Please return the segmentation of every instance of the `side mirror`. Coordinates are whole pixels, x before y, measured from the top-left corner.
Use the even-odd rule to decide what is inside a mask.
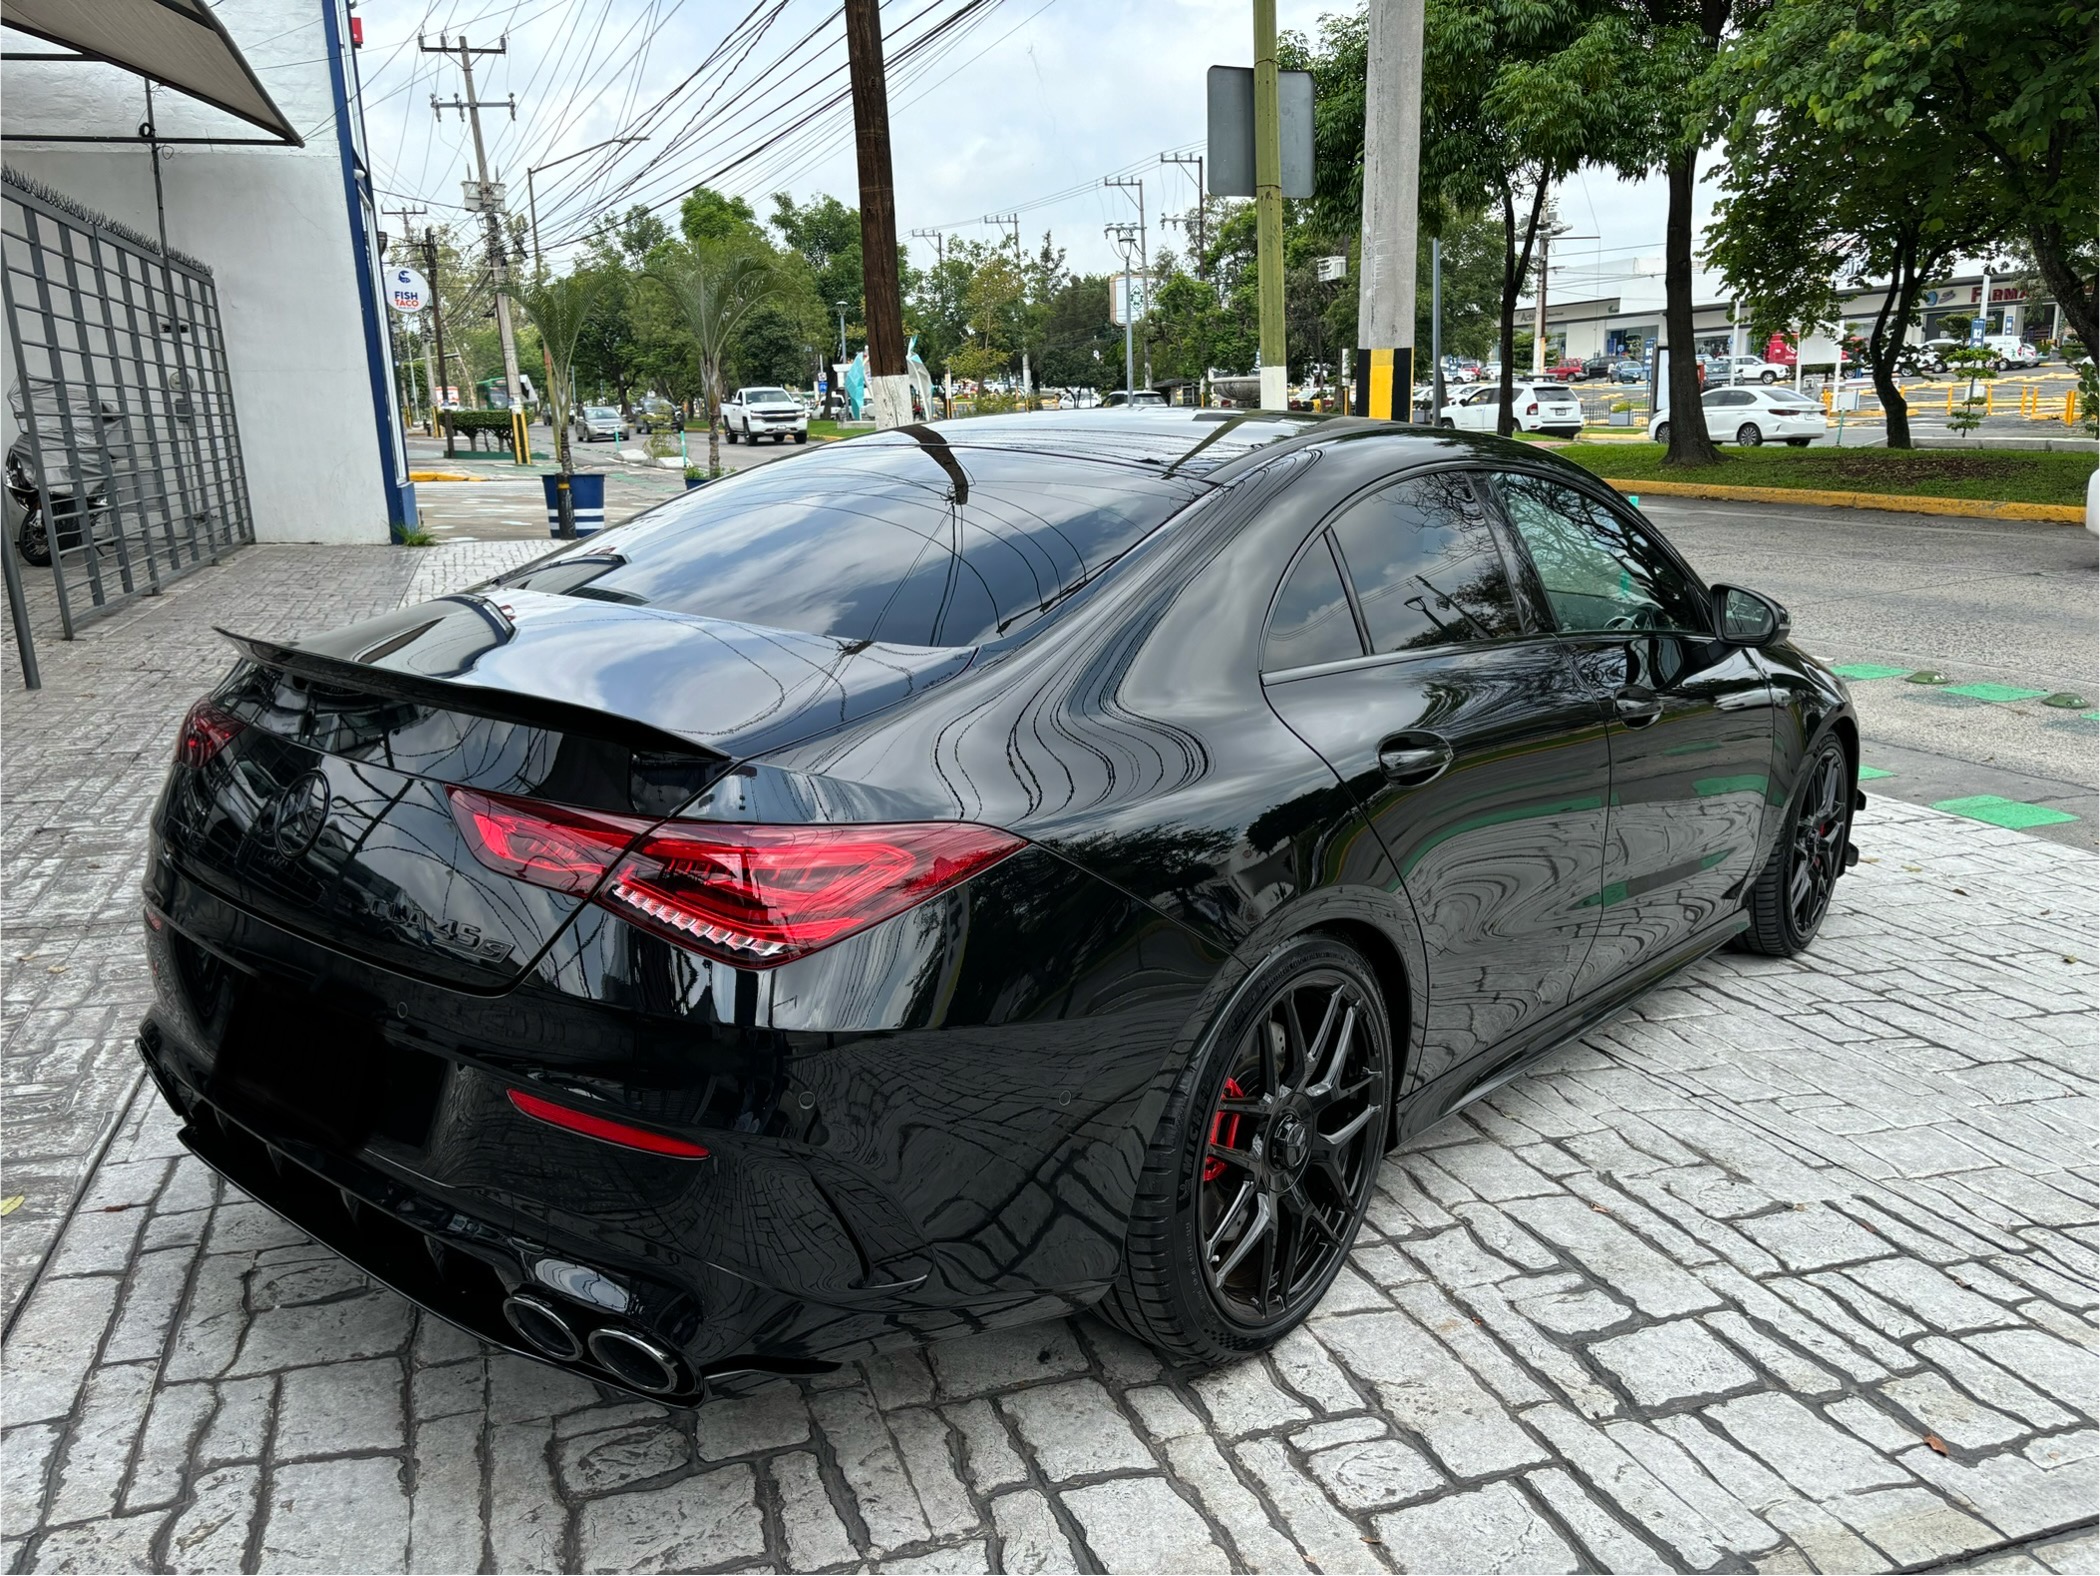
[[[1767,647],[1787,640],[1791,629],[1790,616],[1782,605],[1763,595],[1740,587],[1716,586],[1712,592],[1721,639],[1730,644],[1751,647]]]

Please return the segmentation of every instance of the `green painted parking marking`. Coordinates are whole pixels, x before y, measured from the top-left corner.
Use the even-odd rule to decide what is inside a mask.
[[[1906,676],[1911,670],[1905,667],[1866,663],[1834,665],[1832,671],[1843,678],[1855,680],[1869,680]]]
[[[2043,689],[2024,688],[1992,683],[1975,683],[1948,687],[1944,693],[1961,695],[1990,702],[2006,703],[2040,697],[2049,693]]]
[[[1862,765],[1858,770],[1858,778],[1862,780],[1869,780],[1889,777],[1895,774],[1890,770],[1872,766]]]
[[[2009,800],[1997,795],[1979,795],[1936,802],[1932,808],[2009,829],[2025,829],[2074,821],[2079,818],[2074,814],[2038,805]]]

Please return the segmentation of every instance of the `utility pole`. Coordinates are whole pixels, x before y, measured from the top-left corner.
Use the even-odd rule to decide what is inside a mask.
[[[509,269],[502,223],[503,196],[501,186],[491,180],[479,117],[480,108],[506,108],[515,122],[515,95],[503,101],[482,101],[475,98],[472,61],[475,56],[507,54],[507,36],[496,47],[471,48],[463,33],[454,44],[442,32],[439,46],[430,46],[419,36],[420,52],[456,56],[463,74],[466,96],[443,104],[433,93],[430,105],[440,121],[447,107],[456,110],[471,124],[478,178],[469,192],[474,199],[465,206],[483,214],[508,397],[512,410],[521,405],[521,386],[508,291]]]
[[[1599,239],[1595,236],[1572,236],[1568,228],[1559,224],[1557,215],[1550,202],[1538,236],[1538,257],[1539,275],[1536,301],[1533,364],[1533,377],[1543,376],[1546,369],[1549,256],[1551,243],[1556,239]]]
[[[1103,178],[1103,186],[1134,191],[1138,215],[1135,231],[1137,239],[1140,276],[1148,278],[1151,264],[1146,216],[1143,177],[1119,178]],[[1144,380],[1146,386],[1150,386],[1152,379],[1148,340],[1144,354]],[[1149,309],[1149,289],[1147,290],[1147,304]],[[1136,297],[1127,297],[1133,303]]]
[[[401,245],[405,251],[416,244],[416,227],[409,222],[427,213],[429,208],[379,208],[388,218],[401,220]],[[403,416],[403,426],[416,415],[416,359],[410,356],[407,365],[407,416]],[[395,362],[400,360],[399,339],[395,334],[395,314],[390,304],[380,310],[386,312],[386,344],[395,346]],[[380,245],[380,258],[386,257],[386,248]],[[428,358],[423,367],[428,373]]]
[[[909,235],[916,239],[930,239],[935,245],[937,268],[945,264],[945,232],[933,229],[914,229]]]
[[[862,240],[865,318],[868,332],[869,392],[877,429],[908,425],[913,419],[903,331],[893,179],[879,0],[844,0],[844,15],[857,154]]]
[[[1195,223],[1197,252],[1195,273],[1200,277],[1207,277],[1207,266],[1204,260],[1207,253],[1207,218],[1205,202],[1204,171],[1205,156],[1201,154],[1183,155],[1161,153],[1159,159],[1162,165],[1194,166],[1197,203]]]
[[[1438,420],[1445,401],[1445,377],[1441,347],[1441,260],[1440,237],[1433,236],[1431,244],[1432,256],[1432,303],[1431,307],[1432,367],[1432,387],[1429,420],[1432,425]]]
[[[984,215],[982,222],[997,227],[1006,232],[1013,250],[1017,287],[1017,306],[1025,306],[1025,282],[1018,213]],[[1030,391],[1031,381],[1025,317],[1022,312],[1020,325],[1021,339],[1021,368],[1020,391],[1025,401]]]
[[[436,436],[447,373],[442,325],[441,294],[439,282],[439,252],[435,227],[428,227],[422,244],[427,274],[431,287],[431,307],[438,374],[432,385],[432,437]],[[453,434],[448,426],[446,430],[446,453],[449,458],[453,453]]]
[[[1130,261],[1132,242],[1142,239],[1136,227],[1126,224],[1112,224],[1104,228],[1104,234],[1119,248],[1124,260],[1124,324],[1126,331],[1126,376],[1124,385],[1127,408],[1135,408],[1130,402],[1135,386],[1134,326],[1135,318]]]
[[[1353,414],[1389,420],[1411,420],[1418,246],[1419,166],[1424,0],[1372,0],[1369,6],[1362,217],[1359,271],[1359,321],[1351,403]],[[1263,298],[1264,368],[1267,364],[1267,294]],[[1257,43],[1257,115],[1260,115],[1261,70]],[[1273,138],[1275,124],[1273,107],[1268,122],[1256,121]],[[1265,291],[1270,266],[1264,253],[1262,276]],[[1278,333],[1281,338],[1281,289],[1278,281]]]
[[[1279,123],[1276,0],[1253,0],[1253,88],[1260,376],[1260,402],[1263,409],[1282,410],[1288,408],[1288,380],[1283,282],[1281,160]],[[1364,189],[1372,190],[1368,169]],[[1367,122],[1367,159],[1370,152]]]

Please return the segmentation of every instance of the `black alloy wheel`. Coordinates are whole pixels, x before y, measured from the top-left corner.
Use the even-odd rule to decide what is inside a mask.
[[[1670,428],[1668,423],[1664,422],[1657,427],[1653,441],[1667,446],[1670,440]]]
[[[1190,1362],[1211,1363],[1269,1348],[1305,1318],[1332,1282],[1354,1242],[1384,1154],[1391,1110],[1392,1042],[1379,987],[1361,957],[1340,942],[1316,935],[1285,944],[1242,986],[1180,1081],[1153,1140],[1132,1213],[1123,1274],[1101,1310],[1123,1329]]]
[[[1749,895],[1747,906],[1753,925],[1739,941],[1743,949],[1774,956],[1792,956],[1808,947],[1828,912],[1836,882],[1846,867],[1856,778],[1841,742],[1827,736],[1805,763],[1786,828]]]
[[[1754,447],[1762,445],[1765,436],[1755,423],[1747,422],[1740,427],[1736,436],[1738,444],[1745,447]]]
[[[42,506],[38,505],[29,510],[19,529],[17,541],[22,556],[29,565],[39,567],[49,566],[51,560],[51,549]]]

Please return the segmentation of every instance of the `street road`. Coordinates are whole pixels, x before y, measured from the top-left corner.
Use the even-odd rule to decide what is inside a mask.
[[[2080,819],[2034,830],[2078,847],[2096,847],[2095,705],[2100,703],[2100,634],[2095,634],[2096,539],[2078,527],[1838,509],[1648,498],[1641,506],[1709,581],[1743,584],[1773,596],[1790,608],[1797,644],[1835,665],[1900,669],[1880,677],[1850,676],[1863,731],[1865,764],[1894,774],[1871,782],[1869,791],[1926,805],[1985,793],[2074,814]],[[1949,692],[1978,684],[2026,694],[2012,701]],[[2044,695],[2068,693],[2086,700],[2077,709],[2042,706]],[[1906,676],[1924,670],[1947,675],[1945,687],[1910,683]]]

